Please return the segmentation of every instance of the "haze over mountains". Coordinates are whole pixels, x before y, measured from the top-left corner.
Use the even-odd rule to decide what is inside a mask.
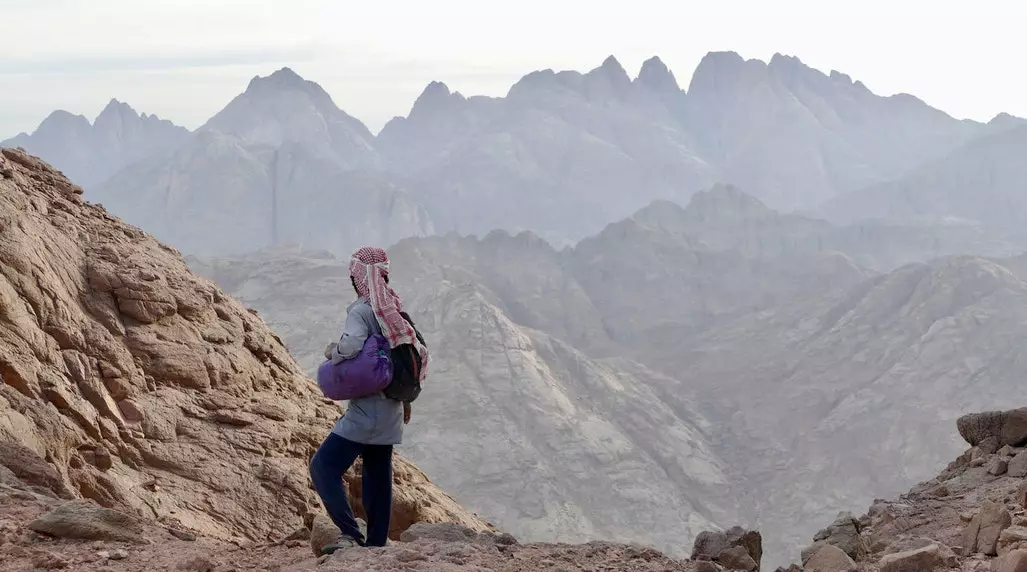
[[[57,111],[35,132],[2,143],[34,151],[85,184],[88,197],[189,253],[205,255],[237,254],[291,243],[343,253],[364,242],[392,243],[401,238],[453,231],[483,235],[494,229],[531,230],[557,245],[570,244],[660,198],[685,203],[692,194],[717,182],[734,183],[775,209],[814,211],[828,200],[824,215],[843,211],[847,218],[878,217],[884,207],[894,223],[959,214],[964,224],[990,225],[1010,213],[963,208],[957,197],[936,203],[920,197],[901,209],[885,206],[890,185],[902,185],[902,195],[931,197],[933,181],[992,181],[990,173],[1017,168],[1017,118],[1004,115],[987,124],[959,121],[909,95],[880,97],[842,73],[823,74],[788,56],[777,55],[767,63],[720,51],[702,59],[685,91],[658,57],[648,60],[633,80],[613,56],[588,73],[545,70],[527,74],[502,98],[466,97],[435,81],[427,87],[406,117],[395,118],[376,137],[358,120],[341,111],[323,89],[286,68],[250,82],[248,88],[192,135],[149,116],[140,119],[161,129],[126,128],[120,137],[109,126],[113,110],[102,113],[92,131],[117,139],[114,145],[97,144],[101,135],[81,135],[87,122]],[[994,204],[1019,201],[1015,182],[988,182]],[[992,155],[995,165],[973,159],[992,145],[1010,151]]]
[[[959,449],[949,423],[966,410],[1006,407],[1023,376],[1022,338],[1027,335],[1024,212],[1024,122],[1003,114],[987,124],[956,120],[911,96],[880,97],[842,73],[820,74],[791,56],[749,62],[732,53],[712,53],[702,60],[685,91],[658,58],[648,60],[633,80],[613,57],[589,73],[541,71],[525,75],[504,98],[466,97],[437,82],[429,85],[408,113],[373,135],[317,85],[286,69],[252,80],[246,90],[193,134],[174,127],[104,148],[96,133],[151,133],[147,130],[110,131],[100,117],[88,130],[57,112],[36,133],[11,140],[90,180],[84,196],[193,256],[189,264],[265,316],[308,372],[318,364],[324,344],[338,336],[350,291],[345,258],[360,243],[392,244],[396,282],[439,359],[411,434],[410,455],[462,503],[528,539],[615,538],[653,543],[676,554],[702,528],[743,522],[782,531],[767,541],[770,558],[784,561],[829,510],[857,507],[932,474]]]

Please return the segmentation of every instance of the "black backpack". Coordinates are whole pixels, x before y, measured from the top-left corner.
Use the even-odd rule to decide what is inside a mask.
[[[391,382],[383,391],[386,397],[406,403],[410,403],[416,400],[421,391],[420,374],[422,364],[420,356],[413,344],[403,344],[391,349],[391,359],[393,367],[393,376]],[[418,341],[426,346],[424,339],[415,326],[409,315],[405,312],[401,312],[402,317],[413,327]]]

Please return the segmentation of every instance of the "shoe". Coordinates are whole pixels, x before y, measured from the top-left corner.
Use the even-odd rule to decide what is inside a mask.
[[[342,534],[337,540],[332,543],[325,546],[321,551],[323,555],[330,555],[337,551],[360,547],[362,546],[356,539]]]

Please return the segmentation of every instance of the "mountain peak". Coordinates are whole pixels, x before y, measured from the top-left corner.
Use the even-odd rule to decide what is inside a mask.
[[[681,90],[673,74],[661,59],[657,56],[654,56],[644,62],[637,78],[636,82],[656,92],[676,92]]]
[[[748,218],[772,216],[778,214],[758,199],[744,192],[732,185],[717,184],[707,191],[701,191],[694,194],[685,212],[691,218],[698,218],[704,220],[726,218]]]
[[[631,87],[631,80],[624,68],[615,57],[612,55],[605,59],[601,66],[591,71],[585,75],[586,81],[586,86],[602,93],[611,92],[616,95],[620,95],[626,92]]]
[[[465,98],[460,94],[456,92],[452,92],[445,83],[437,81],[433,81],[426,86],[421,95],[414,101],[409,117],[422,116],[430,116],[446,110],[465,101]]]
[[[246,93],[275,92],[293,90],[300,90],[318,94],[327,93],[316,83],[305,79],[288,67],[284,67],[265,77],[254,76],[247,86]]]
[[[94,122],[94,126],[102,126],[120,119],[121,120],[138,118],[139,114],[128,104],[120,101],[116,98],[112,98],[97,117]]]
[[[765,76],[767,66],[764,62],[757,60],[746,60],[737,53],[730,51],[710,52],[702,58],[693,75],[688,89],[689,93],[704,93],[715,95],[726,89],[732,89],[739,84],[750,83]]]

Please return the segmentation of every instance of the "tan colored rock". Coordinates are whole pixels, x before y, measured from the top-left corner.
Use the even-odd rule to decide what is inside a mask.
[[[1020,508],[1027,509],[1027,482],[1023,482],[1017,487],[1015,494],[1015,502]]]
[[[1001,533],[1012,524],[1012,516],[1004,505],[988,502],[983,506],[979,515],[981,519],[977,540],[977,550],[984,554],[992,556],[997,555],[997,545]]]
[[[1027,450],[1022,450],[1008,462],[1008,475],[1012,477],[1027,477]]]
[[[837,547],[829,544],[824,544],[803,564],[803,572],[855,572],[857,569],[855,562],[843,551]]]
[[[322,555],[324,547],[336,541],[341,534],[341,530],[332,522],[330,518],[324,515],[317,515],[314,519],[310,532],[309,541],[312,552],[316,556]]]
[[[1027,550],[1015,550],[996,559],[992,564],[992,572],[1027,572]]]
[[[319,500],[309,486],[308,461],[341,412],[337,405],[326,402],[266,324],[207,280],[190,273],[180,253],[81,199],[81,190],[56,171],[21,151],[2,149],[7,176],[0,178],[0,403],[0,464],[22,481],[66,497],[87,496],[122,514],[139,515],[172,523],[209,538],[264,540],[288,535]],[[414,521],[457,522],[477,530],[492,529],[437,488],[404,458],[396,457],[395,537]]]
[[[759,566],[757,562],[753,560],[744,547],[740,546],[735,546],[723,551],[718,555],[717,562],[729,570],[739,570],[747,572],[751,572],[757,570]]]
[[[944,550],[939,545],[935,544],[914,550],[885,555],[879,562],[880,572],[926,572],[941,568],[946,568],[955,565],[956,560],[951,551]]]
[[[68,501],[28,524],[28,528],[39,533],[59,538],[137,542],[142,542],[143,524],[139,518],[120,512],[99,506],[91,501]]]
[[[1027,549],[1027,527],[1021,525],[1017,525],[1004,529],[1000,535],[997,546],[997,551],[1000,556],[1013,550],[1020,549]]]
[[[994,476],[999,476],[1004,474],[1007,472],[1009,463],[1006,459],[999,456],[992,458],[988,465],[988,473]]]

